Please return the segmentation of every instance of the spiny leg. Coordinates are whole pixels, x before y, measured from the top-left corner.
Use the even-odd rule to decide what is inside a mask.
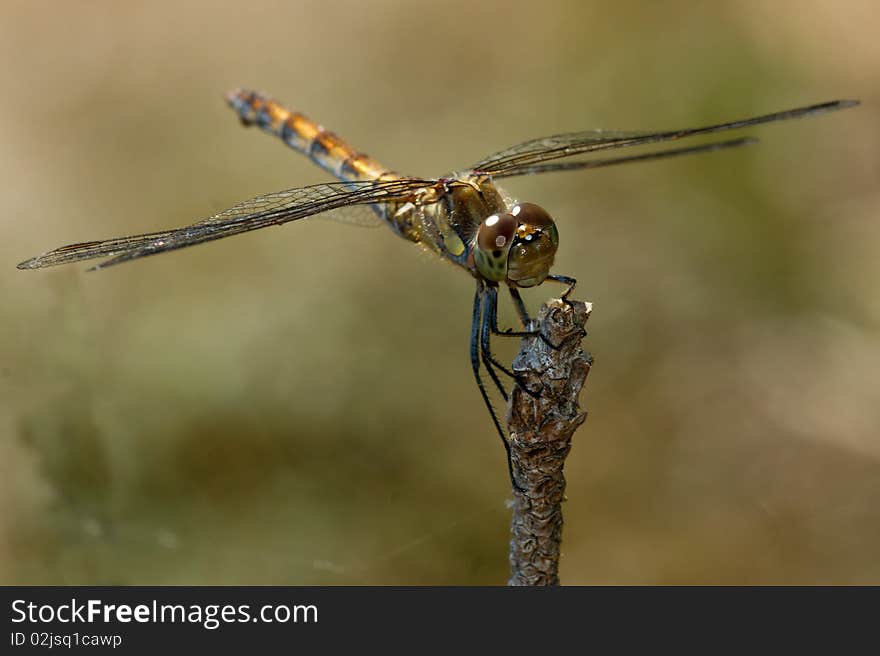
[[[563,302],[569,305],[568,297],[576,287],[577,281],[574,277],[552,274],[545,279],[563,284],[568,286],[560,296],[560,298]],[[513,297],[522,318],[528,321],[528,315],[518,291],[511,287],[510,292]],[[532,335],[536,334],[552,349],[557,350],[560,346],[552,343],[539,331],[525,332],[526,335]],[[506,334],[518,334],[516,333],[503,333]]]
[[[481,362],[485,365],[489,373],[505,400],[507,400],[507,395],[486,357],[483,349],[484,343],[483,339],[485,320],[485,312],[484,285],[482,281],[478,281],[475,295],[472,321],[471,342],[471,361],[477,383],[495,425],[506,445],[505,435],[486,391],[480,375],[480,366]]]
[[[560,297],[563,301],[567,302],[568,296],[572,293],[576,286],[577,282],[575,278],[567,276],[551,274],[552,275],[547,276],[547,280],[551,280],[563,284],[567,285],[567,287]]]
[[[521,384],[521,379],[513,372],[499,364],[490,351],[489,344],[490,332],[502,336],[532,336],[537,335],[546,342],[546,338],[537,330],[531,330],[516,332],[511,331],[499,332],[497,325],[497,288],[490,288],[487,292],[486,315],[483,321],[483,333],[481,336],[482,347],[484,354],[487,354],[491,362],[500,368],[517,383]],[[537,394],[533,394],[524,384],[520,387],[530,394],[537,397]],[[502,391],[506,402],[508,396]],[[488,369],[491,371],[489,364],[485,363]]]
[[[481,347],[485,364],[491,375],[495,378],[491,365],[495,366],[508,376],[515,379],[514,373],[498,361],[491,352],[490,343],[490,333],[500,334],[497,329],[497,287],[484,286],[483,317],[481,331]],[[506,392],[495,380],[505,401],[508,397]]]
[[[509,286],[508,289],[512,299],[513,299],[516,309],[523,327],[528,329],[531,322],[531,318],[528,313],[527,309],[518,289]]]
[[[515,331],[511,329],[506,329],[502,331],[498,328],[497,311],[497,289],[493,288],[493,297],[491,306],[490,325],[490,330],[492,334],[506,337],[523,337],[535,335],[538,331],[529,329],[521,331]],[[526,328],[530,319],[522,299],[516,291],[512,288],[508,287],[515,301],[518,299],[517,307],[517,311]]]
[[[513,470],[511,449],[505,432],[502,427],[493,407],[480,375],[481,354],[480,349],[480,336],[482,331],[483,301],[483,282],[478,280],[474,300],[470,345],[471,362],[475,379],[482,397],[491,417],[497,432],[501,439],[505,449],[510,479],[515,488],[520,489],[514,477]]]
[[[567,297],[572,293],[576,286],[577,282],[575,278],[569,276],[550,274],[547,279],[567,285],[565,290],[559,298],[571,308],[571,304]],[[558,349],[562,345],[556,346],[546,340],[545,341],[552,349]],[[587,332],[582,328],[580,337],[586,336]]]

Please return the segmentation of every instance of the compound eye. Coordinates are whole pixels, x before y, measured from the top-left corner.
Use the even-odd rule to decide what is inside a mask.
[[[478,270],[486,279],[496,281],[503,281],[507,273],[508,254],[514,239],[518,224],[517,219],[510,213],[491,215],[482,222],[477,232],[476,247],[474,252],[475,262]]]
[[[548,212],[538,205],[531,203],[520,203],[511,208],[511,213],[519,223],[540,230],[554,225],[554,222]]]
[[[554,221],[544,209],[531,203],[521,203],[511,208],[511,213],[518,222],[517,232],[508,262],[508,281],[520,287],[529,287],[541,284],[549,274],[559,242],[558,232]]]
[[[490,253],[496,250],[505,251],[510,248],[510,243],[514,237],[518,223],[516,218],[510,213],[492,215],[486,218],[479,227],[477,235],[477,247],[485,252]]]

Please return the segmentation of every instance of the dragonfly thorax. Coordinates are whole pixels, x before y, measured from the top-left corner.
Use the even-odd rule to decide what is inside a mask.
[[[474,253],[474,263],[479,274],[486,279],[495,282],[505,282],[516,287],[531,287],[541,284],[549,275],[558,245],[558,233],[554,221],[544,209],[532,203],[516,204],[509,212],[490,215],[480,225],[477,232]]]

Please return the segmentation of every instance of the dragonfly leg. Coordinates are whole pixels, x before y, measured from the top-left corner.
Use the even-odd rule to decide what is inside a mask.
[[[497,291],[495,292],[492,306],[492,311],[490,319],[490,329],[492,333],[499,336],[512,337],[522,337],[535,335],[537,331],[528,329],[530,318],[520,295],[514,288],[508,287],[516,305],[520,319],[527,330],[517,331],[510,329],[501,330],[498,328],[497,315]]]
[[[563,302],[571,306],[568,297],[576,287],[577,281],[575,278],[569,276],[550,274],[547,279],[567,285],[567,287],[560,297]],[[562,346],[560,345],[554,345],[545,339],[544,341],[552,348],[556,350]],[[587,333],[586,330],[582,329],[580,337],[584,337]]]
[[[574,277],[552,274],[547,276],[546,280],[557,282],[568,286],[560,296],[564,303],[569,304],[568,297],[576,287],[577,281]],[[522,319],[525,325],[529,325],[530,319],[524,304],[518,290],[511,287],[510,291]],[[521,335],[533,335],[537,334],[550,348],[557,350],[560,345],[555,345],[546,338],[543,334],[538,331],[516,332],[507,331],[500,334]]]
[[[505,449],[510,479],[513,486],[519,489],[513,474],[512,458],[510,445],[506,434],[501,425],[482,380],[480,373],[481,361],[485,364],[485,360],[481,359],[481,336],[484,324],[484,285],[482,281],[477,281],[477,287],[475,292],[470,343],[470,350],[471,362],[475,379],[480,392],[497,432],[501,439]],[[496,383],[501,386],[491,369],[491,365],[486,365]]]
[[[576,286],[577,282],[575,278],[567,276],[551,274],[547,278],[547,279],[567,285],[567,287],[560,297],[563,301],[567,302],[568,296],[572,293]]]
[[[531,320],[522,298],[518,290],[513,287],[507,287],[513,300],[518,314],[522,324],[525,328],[529,327]]]
[[[497,329],[497,287],[485,286],[483,293],[484,298],[483,303],[484,310],[481,327],[481,348],[483,361],[496,383],[505,401],[508,399],[508,395],[497,380],[492,367],[496,367],[511,378],[515,379],[514,373],[496,359],[490,350],[490,333],[500,334]]]

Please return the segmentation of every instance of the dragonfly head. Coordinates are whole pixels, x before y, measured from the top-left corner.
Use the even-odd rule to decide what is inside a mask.
[[[544,209],[531,203],[520,203],[511,208],[510,212],[492,215],[486,218],[478,228],[474,253],[474,262],[478,271],[484,278],[497,282],[505,281],[519,287],[531,287],[541,284],[550,273],[558,245],[558,234],[554,221]]]

